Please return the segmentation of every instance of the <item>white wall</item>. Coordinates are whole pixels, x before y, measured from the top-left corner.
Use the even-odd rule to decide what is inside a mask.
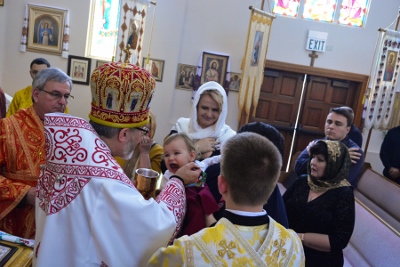
[[[261,1],[243,0],[204,0],[200,1],[180,0],[160,1],[154,6],[150,7],[146,29],[150,29],[155,8],[155,18],[152,44],[150,49],[151,57],[165,60],[163,82],[157,82],[157,92],[150,106],[157,116],[158,129],[155,138],[160,142],[169,131],[176,119],[182,116],[189,116],[190,112],[192,91],[175,89],[177,63],[196,65],[201,54],[205,50],[229,54],[231,59],[231,71],[240,72],[240,65],[244,52],[250,14],[249,5],[259,7]],[[291,18],[277,17],[273,22],[267,59],[303,65],[310,65],[309,51],[305,50],[307,34],[309,30],[323,31],[328,33],[328,44],[334,50],[320,53],[313,66],[324,68],[369,75],[373,54],[378,33],[377,29],[389,26],[396,18],[399,7],[399,0],[377,0],[371,2],[371,8],[366,27],[361,29]],[[41,56],[46,58],[56,67],[67,70],[67,59],[52,55],[29,52],[23,53],[19,51],[19,45],[25,5],[29,0],[5,1],[5,6],[0,8],[0,23],[7,26],[0,29],[0,86],[11,95],[31,82],[29,74],[29,63],[35,58]],[[71,0],[67,1],[45,0],[36,0],[35,3],[69,9],[70,13],[70,55],[84,56],[90,5],[90,0]],[[90,91],[88,86],[74,85],[73,94],[76,98],[69,106],[72,114],[86,118],[90,108]],[[232,91],[229,95],[229,110],[227,122],[234,130],[238,125],[237,93]],[[367,158],[378,152],[383,135],[378,132],[370,141]],[[143,56],[149,51],[149,34],[145,39]],[[371,159],[379,172],[379,160],[375,156]],[[266,2],[265,11],[270,6]],[[365,140],[368,133],[364,133]],[[94,59],[92,65],[96,64]]]
[[[0,37],[2,41],[0,45],[0,60],[1,79],[0,86],[10,95],[32,83],[32,80],[29,74],[29,66],[32,60],[38,57],[44,57],[51,63],[52,67],[57,67],[66,72],[67,68],[68,60],[60,56],[26,51],[25,53],[19,51],[23,22],[23,17],[26,4],[29,3],[33,4],[32,1],[22,0],[20,1],[5,1],[4,7],[0,7],[0,12],[5,13],[0,15],[0,20],[4,20],[3,27],[0,27],[0,33],[4,33]],[[84,56],[90,4],[90,0],[72,0],[66,1],[44,0],[34,1],[34,4],[51,6],[70,10],[70,38],[69,51],[71,55],[75,55]],[[78,85],[73,85],[73,89],[72,93],[77,100],[69,103],[69,108],[72,114],[87,118],[90,108],[90,91],[88,86]]]

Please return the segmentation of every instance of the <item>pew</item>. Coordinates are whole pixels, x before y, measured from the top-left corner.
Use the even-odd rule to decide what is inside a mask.
[[[358,181],[357,189],[353,191],[355,196],[359,200],[374,213],[396,230],[398,232],[400,232],[400,186],[392,181],[376,172],[371,169],[366,169]]]
[[[344,262],[345,267],[373,266],[386,267],[398,266],[400,262],[400,255],[399,251],[400,245],[400,233],[397,231],[381,218],[377,215],[356,197],[355,206],[356,216],[354,232],[353,233],[349,243],[343,251],[345,264]]]

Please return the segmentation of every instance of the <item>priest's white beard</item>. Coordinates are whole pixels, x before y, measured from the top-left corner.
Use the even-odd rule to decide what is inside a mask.
[[[135,145],[133,140],[131,140],[125,147],[124,149],[122,158],[125,160],[130,160],[132,157],[134,153],[135,149]]]

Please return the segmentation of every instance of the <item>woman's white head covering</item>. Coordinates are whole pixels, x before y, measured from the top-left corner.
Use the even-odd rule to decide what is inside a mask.
[[[225,124],[228,109],[228,105],[227,96],[225,90],[219,83],[212,81],[203,84],[197,91],[194,97],[190,119],[188,118],[180,118],[172,130],[175,130],[179,132],[184,132],[188,134],[193,140],[197,140],[209,137],[213,137],[222,143],[230,137],[236,133],[229,126]],[[198,123],[197,116],[197,106],[202,94],[208,90],[215,90],[219,92],[222,97],[222,109],[219,115],[219,117],[216,123],[206,128],[202,128]]]
[[[228,106],[227,105],[227,98],[226,93],[223,87],[218,83],[213,81],[209,81],[211,82],[204,83],[197,91],[193,101],[192,109],[190,119],[191,122],[189,128],[190,133],[193,132],[199,132],[206,129],[208,133],[214,132],[212,134],[213,136],[206,136],[209,137],[215,137],[215,134],[220,132],[222,128],[225,124],[227,113]],[[197,113],[197,106],[202,94],[208,90],[213,90],[218,91],[222,98],[222,109],[220,112],[218,119],[216,123],[204,129],[198,124]]]

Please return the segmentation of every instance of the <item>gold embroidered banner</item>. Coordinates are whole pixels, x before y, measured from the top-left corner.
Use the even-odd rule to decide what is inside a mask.
[[[138,0],[134,1],[128,0],[124,0],[121,2],[120,23],[120,27],[119,27],[116,52],[115,61],[124,62],[126,61],[125,57],[126,55],[123,51],[128,44],[130,47],[130,63],[140,66],[141,58],[141,53],[143,49],[143,44],[145,29],[145,24],[146,20],[147,12],[150,2],[149,0]]]
[[[270,34],[271,26],[273,20],[275,16],[258,9],[252,8],[250,19],[248,35],[245,53],[242,63],[242,82],[240,87],[238,104],[239,108],[239,124],[244,124],[248,122],[252,105],[253,107],[253,115],[254,115],[257,107],[260,91],[263,80],[264,67]]]
[[[366,129],[368,130],[372,128],[379,129],[387,129],[395,127],[399,124],[399,103],[398,94],[400,87],[398,82],[399,76],[400,54],[400,32],[389,30],[384,30],[380,29],[375,54],[374,64],[372,69],[369,87],[366,94],[366,102],[364,108],[364,124]]]

